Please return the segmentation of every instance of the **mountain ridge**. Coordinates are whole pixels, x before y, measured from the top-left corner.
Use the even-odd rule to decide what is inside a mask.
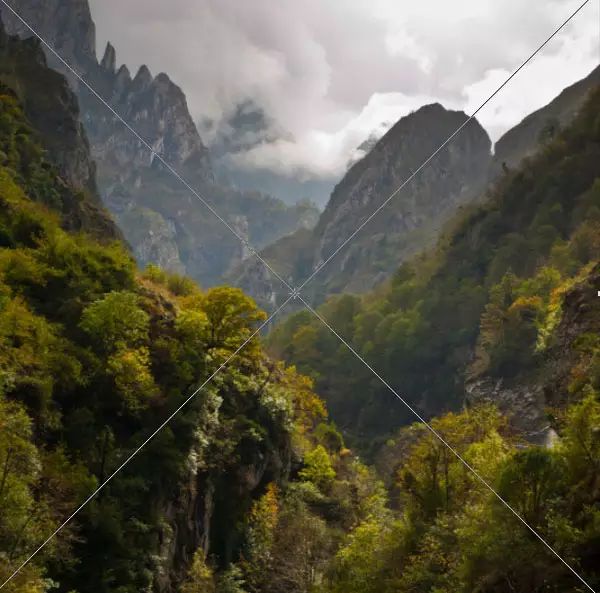
[[[236,237],[217,228],[213,215],[153,157],[156,152],[180,173],[192,187],[224,217],[239,235],[260,249],[277,238],[307,224],[312,225],[316,216],[316,208],[305,204],[288,207],[278,200],[257,192],[242,192],[215,184],[209,152],[202,140],[190,114],[184,92],[163,73],[153,76],[147,66],[141,66],[133,78],[125,64],[119,67],[115,48],[109,42],[99,62],[95,50],[95,28],[87,0],[28,0],[14,5],[23,17],[43,36],[126,121],[134,122],[136,130],[153,149],[148,149],[75,77],[47,51],[49,63],[67,76],[78,95],[84,125],[87,130],[98,172],[98,183],[103,200],[123,230],[138,261],[143,266],[153,262],[176,272],[185,272],[206,286],[220,283],[225,273],[249,255]],[[9,31],[28,38],[32,33],[5,8],[2,12]]]
[[[353,164],[335,187],[331,197],[312,234],[301,232],[265,248],[261,254],[284,277],[292,284],[303,281],[377,208],[379,204],[401,185],[410,175],[462,122],[459,117],[429,148],[408,164],[401,177],[378,195],[369,211],[361,212],[360,200],[368,200],[367,193],[374,190],[365,187],[361,196],[355,196],[354,204],[344,201],[353,199],[350,194],[364,164],[375,157],[379,144],[407,118],[413,119],[415,113],[425,114],[439,112],[443,107],[437,102],[418,110],[395,123],[385,135],[372,145],[369,153]],[[447,213],[435,211],[431,219],[436,222],[419,235],[419,229],[409,230],[411,224],[410,209],[406,212],[405,227],[400,233],[392,228],[400,196],[396,196],[380,215],[371,220],[363,233],[371,233],[362,246],[359,234],[327,267],[331,269],[318,274],[307,293],[314,303],[321,303],[328,295],[346,291],[359,293],[364,292],[388,279],[394,268],[394,256],[404,249],[408,258],[434,243],[452,209]],[[514,168],[525,158],[532,155],[575,117],[591,91],[600,79],[600,65],[586,77],[567,88],[548,104],[529,115],[503,135],[494,145],[494,155],[485,155],[488,164],[479,171],[477,181],[469,195],[457,199],[453,208],[458,209],[485,198],[485,194],[510,168]],[[279,287],[252,262],[246,262],[233,270],[229,278],[245,288],[265,307],[271,307]],[[350,278],[344,268],[362,268],[360,262],[362,258],[372,259],[365,264],[364,278]],[[413,191],[416,203],[420,194],[414,190],[416,179],[402,189],[402,196]],[[437,156],[417,177],[430,175],[429,170],[436,167]],[[385,256],[385,250],[393,252],[391,256]],[[358,216],[347,216],[357,210]],[[356,253],[366,249],[367,254]],[[352,223],[344,225],[344,219]],[[379,176],[385,176],[386,172],[382,171]],[[439,195],[444,196],[444,188]]]

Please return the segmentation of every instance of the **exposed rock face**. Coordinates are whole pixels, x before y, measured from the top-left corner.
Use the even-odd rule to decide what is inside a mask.
[[[103,207],[96,187],[95,166],[91,156],[87,136],[79,120],[79,109],[77,99],[63,76],[47,67],[45,57],[38,44],[32,40],[24,41],[6,34],[0,21],[0,80],[12,89],[16,89],[28,119],[38,132],[48,157],[57,167],[66,184],[82,193],[80,198],[68,200],[63,205],[64,226],[74,230],[84,230],[106,239],[122,238],[121,233]]]
[[[600,298],[596,295],[600,284],[600,266],[597,265],[585,280],[568,291],[563,300],[561,320],[554,334],[553,340],[534,373],[507,382],[502,379],[485,377],[467,383],[465,388],[467,405],[483,401],[494,403],[508,417],[512,427],[527,441],[544,446],[552,446],[557,436],[548,417],[548,408],[565,406],[564,394],[569,392],[568,385],[573,378],[571,372],[580,361],[582,355],[577,346],[577,342],[583,337],[600,335]]]
[[[463,205],[471,203],[480,196],[486,183],[491,157],[491,142],[485,131],[476,120],[472,120],[460,133],[389,202],[315,278],[307,288],[314,301],[319,302],[329,294],[342,291],[359,292],[368,290],[388,277],[402,261],[433,243],[439,234],[440,227]],[[465,113],[445,110],[439,103],[424,107],[400,120],[379,140],[365,157],[353,165],[335,189],[313,233],[297,233],[294,238],[286,238],[264,251],[264,256],[283,275],[298,283],[330,255],[437,149],[439,145],[467,119]],[[255,290],[256,281],[247,270],[238,270],[237,277],[243,278],[245,290]],[[273,293],[276,287],[273,283],[254,294],[259,297]]]
[[[112,45],[108,44],[102,61],[98,63],[95,50],[95,26],[91,16],[88,0],[32,0],[17,2],[9,2],[32,27],[45,40],[128,122],[133,122],[141,137],[174,166],[180,167],[194,157],[193,166],[209,178],[213,177],[206,151],[187,108],[185,97],[180,89],[163,73],[154,79],[146,66],[142,66],[133,80],[125,69],[116,72],[116,53]],[[92,143],[94,156],[100,163],[118,146],[117,164],[131,168],[151,167],[152,155],[132,135],[73,75],[52,53],[47,50],[49,64],[67,75],[78,92],[86,127]],[[32,37],[31,31],[8,10],[4,9],[2,13],[8,32],[23,37]]]
[[[485,131],[476,120],[472,120],[459,135],[408,183],[353,241],[350,249],[343,253],[323,270],[322,282],[331,279],[333,286],[353,291],[361,291],[373,287],[373,266],[385,273],[391,272],[403,260],[403,253],[412,252],[421,248],[434,237],[439,226],[461,205],[471,202],[479,195],[485,181],[491,155],[491,143]],[[336,187],[315,231],[316,242],[315,263],[325,260],[369,216],[437,149],[439,145],[467,119],[466,113],[445,110],[439,103],[424,107],[397,122],[364,159],[355,164]],[[385,251],[394,246],[392,257],[386,256]]]
[[[25,2],[18,0],[7,0],[9,5],[13,7],[44,39],[48,43],[78,72],[85,72],[96,60],[95,46],[96,42],[95,26],[91,16],[88,0],[29,0]],[[9,33],[23,37],[31,37],[32,33],[23,23],[8,10],[3,7],[0,9],[5,26]],[[55,68],[58,64],[58,60],[52,55],[49,59],[49,65]]]
[[[119,222],[141,265],[157,263],[177,272],[184,271],[205,286],[222,282],[223,275],[247,256],[240,241],[221,224],[200,200],[196,197],[161,164],[158,155],[175,170],[234,227],[241,229],[240,235],[259,249],[305,224],[306,207],[286,208],[282,202],[256,192],[241,192],[216,185],[207,147],[203,143],[191,116],[184,92],[163,73],[153,76],[145,65],[132,77],[126,66],[117,67],[117,54],[109,43],[99,63],[95,53],[95,30],[87,0],[12,0],[12,5],[24,18],[142,138],[143,143],[83,84],[47,50],[49,63],[67,76],[78,95],[83,122],[90,140],[92,154],[97,164],[98,182],[102,198]],[[0,9],[10,32],[30,38],[33,34],[6,9]]]
[[[545,410],[546,404],[541,384],[508,386],[503,383],[502,379],[494,380],[486,378],[466,384],[466,401],[469,405],[485,402],[493,403],[508,419],[513,429],[524,439],[535,444],[543,446],[551,446],[557,436],[550,423]]]
[[[133,79],[124,67],[116,71],[116,57],[111,45],[107,47],[102,63],[87,76],[93,89],[105,89],[105,92],[98,91],[124,120],[135,126],[135,130],[152,149],[154,153],[128,130],[87,88],[81,86],[79,93],[84,114],[84,122],[92,139],[95,156],[102,170],[118,172],[118,178],[124,180],[153,166],[156,152],[174,168],[192,170],[194,174],[208,180],[212,180],[212,172],[207,149],[202,142],[189,113],[185,96],[179,87],[164,74],[160,74],[154,78],[146,66],[141,67]]]

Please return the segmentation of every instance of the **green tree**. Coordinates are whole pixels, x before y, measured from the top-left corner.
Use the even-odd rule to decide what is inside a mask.
[[[84,311],[81,319],[80,326],[104,352],[110,353],[125,348],[134,348],[145,344],[148,338],[149,316],[141,309],[137,295],[126,291],[121,292],[111,292],[88,306]]]
[[[336,473],[329,455],[326,449],[321,445],[319,445],[307,453],[304,458],[304,467],[300,470],[299,474],[302,479],[313,483],[319,488],[326,491],[331,485],[336,476]]]

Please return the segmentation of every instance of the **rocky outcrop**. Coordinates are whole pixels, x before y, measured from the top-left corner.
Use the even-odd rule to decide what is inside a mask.
[[[494,404],[507,418],[512,428],[520,438],[532,443],[543,446],[551,446],[554,442],[557,435],[550,422],[545,408],[546,404],[543,387],[536,384],[514,385],[505,385],[502,379],[483,378],[467,384],[465,388],[465,400],[468,406],[485,402]]]
[[[78,101],[64,77],[47,66],[44,54],[35,40],[23,41],[14,36],[8,36],[0,22],[0,80],[9,87],[16,90],[27,117],[39,135],[40,140],[47,152],[47,157],[57,168],[66,185],[81,193],[77,198],[66,191],[63,201],[63,212],[64,226],[72,230],[85,230],[105,239],[122,238],[121,234],[101,203],[96,184],[95,169],[86,132],[80,122]]]
[[[389,202],[315,278],[307,288],[307,293],[316,303],[335,292],[364,292],[386,279],[408,257],[433,244],[443,224],[462,206],[471,203],[480,197],[486,182],[491,158],[491,141],[477,120],[471,120],[460,133]],[[439,146],[445,139],[467,120],[465,113],[447,110],[438,103],[424,107],[400,120],[377,142],[366,156],[352,166],[333,192],[327,206],[312,234],[297,234],[293,240],[286,238],[265,250],[263,254],[279,273],[290,278],[290,283],[299,283],[324,261],[373,213],[384,203]],[[238,270],[237,276],[243,279],[245,290],[256,290],[257,278],[252,278],[250,269]],[[276,284],[272,283],[253,293],[259,297],[275,292]]]

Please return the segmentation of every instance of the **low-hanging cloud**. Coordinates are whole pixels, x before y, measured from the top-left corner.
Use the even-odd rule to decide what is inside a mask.
[[[471,111],[577,7],[577,0],[503,0],[458,0],[449,3],[442,0],[346,0],[342,2],[282,0],[169,0],[91,0],[100,45],[110,39],[116,47],[119,59],[133,67],[146,62],[154,73],[165,71],[185,90],[194,118],[218,123],[227,118],[242,101],[253,100],[275,124],[290,134],[276,141],[263,143],[234,156],[240,166],[268,169],[304,178],[340,176],[357,147],[373,130],[383,131],[386,126],[424,103],[437,101],[448,107]],[[599,61],[597,30],[598,3],[590,3],[574,20],[478,117],[494,139],[532,110],[543,105],[567,85],[586,75]],[[211,141],[211,131],[205,129],[206,140]]]

